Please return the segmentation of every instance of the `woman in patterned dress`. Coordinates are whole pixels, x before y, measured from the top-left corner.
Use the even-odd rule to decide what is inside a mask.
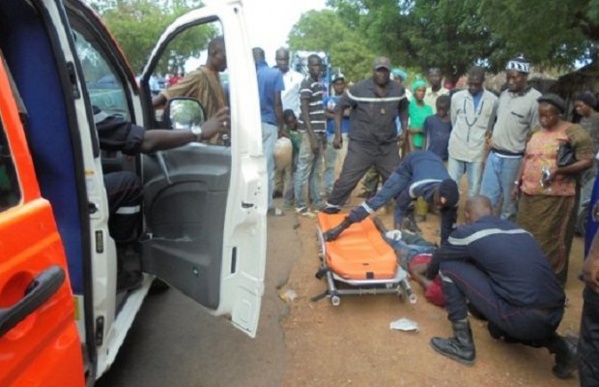
[[[517,223],[526,230],[532,233],[550,262],[563,288],[567,279],[568,261],[574,230],[575,214],[577,198],[577,179],[584,170],[592,166],[593,154],[593,143],[587,132],[580,126],[564,120],[562,116],[566,109],[566,103],[562,98],[554,94],[546,94],[538,99],[540,128],[534,129],[525,149],[524,160],[516,179],[513,194],[516,198],[520,194],[518,209]],[[569,143],[574,153],[575,160],[567,166],[558,166],[558,150],[561,143]]]

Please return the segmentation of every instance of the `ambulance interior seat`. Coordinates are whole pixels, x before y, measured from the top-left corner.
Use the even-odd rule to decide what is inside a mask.
[[[83,294],[83,243],[81,230],[83,213],[82,206],[74,206],[73,203],[82,203],[80,195],[84,195],[85,184],[81,176],[76,175],[74,145],[78,139],[73,140],[69,127],[69,117],[65,102],[73,96],[63,94],[71,88],[61,83],[59,69],[66,67],[66,63],[59,63],[53,52],[49,35],[55,32],[51,29],[47,30],[39,12],[28,2],[20,0],[2,0],[0,4],[0,46],[27,111],[26,135],[43,197],[49,200],[52,205],[59,232],[63,241],[68,261],[71,285],[75,294]]]

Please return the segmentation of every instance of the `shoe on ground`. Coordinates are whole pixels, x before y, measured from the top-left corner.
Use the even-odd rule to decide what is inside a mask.
[[[414,218],[410,216],[409,216],[404,219],[402,226],[402,230],[406,230],[412,233],[416,234],[420,234],[423,232],[422,231],[418,226]]]
[[[301,216],[310,217],[310,218],[315,217],[315,214],[312,212],[306,207],[299,207],[301,208],[296,208],[296,213]]]
[[[578,363],[579,361],[577,347],[577,343],[574,339],[559,337],[559,343],[555,352],[555,364],[552,370],[555,377],[562,379],[568,379],[578,368]]]
[[[326,204],[320,209],[320,213],[321,212],[328,214],[336,214],[340,212],[341,208],[338,206],[332,205],[328,203],[324,203]]]
[[[284,213],[281,209],[277,208],[271,208],[267,210],[267,215],[272,216],[283,216],[284,214]]]
[[[119,272],[117,276],[117,291],[129,291],[134,290],[140,287],[143,281],[143,276],[141,271],[128,271],[122,270],[124,271]]]

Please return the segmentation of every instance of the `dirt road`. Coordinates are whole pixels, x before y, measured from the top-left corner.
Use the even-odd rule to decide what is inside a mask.
[[[471,319],[477,351],[476,363],[469,368],[435,353],[429,346],[429,339],[433,336],[446,337],[452,333],[444,310],[426,302],[418,285],[412,284],[418,298],[417,304],[401,303],[396,295],[366,295],[341,298],[341,306],[333,307],[326,299],[313,303],[310,298],[325,291],[325,282],[315,279],[314,274],[320,265],[317,250],[315,219],[301,217],[297,219],[295,238],[301,240],[301,251],[287,282],[279,291],[281,295],[291,290],[298,296],[289,303],[290,310],[283,322],[287,358],[283,386],[477,386],[578,386],[577,376],[567,381],[556,379],[551,373],[553,358],[545,349],[535,349],[519,345],[510,345],[491,339],[483,321]],[[581,267],[582,239],[576,236],[571,255],[570,276],[566,290],[570,302],[558,332],[577,334],[582,304],[582,284],[575,278]],[[418,322],[419,332],[406,332],[389,330],[389,322],[404,317]],[[429,215],[426,222],[420,224],[426,238],[434,241],[438,221],[435,215]],[[389,229],[392,223],[390,215],[380,215],[384,223]]]

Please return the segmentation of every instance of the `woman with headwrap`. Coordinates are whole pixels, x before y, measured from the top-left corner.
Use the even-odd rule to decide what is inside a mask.
[[[520,226],[532,233],[552,266],[563,288],[567,280],[568,260],[574,231],[577,176],[592,165],[593,147],[591,138],[581,126],[565,121],[562,117],[566,109],[566,103],[562,98],[554,94],[546,94],[538,98],[538,107],[540,126],[533,131],[525,149],[524,159],[519,170],[512,195],[515,200],[520,192],[517,222]],[[569,147],[570,152],[562,152]],[[572,155],[568,161],[566,155]]]
[[[432,107],[424,102],[424,98],[426,91],[426,82],[422,80],[417,80],[411,86],[413,97],[410,101],[408,110],[409,114],[408,137],[408,141],[409,151],[418,150],[422,149],[425,137],[423,131],[424,122],[427,117],[433,114],[433,110]]]

